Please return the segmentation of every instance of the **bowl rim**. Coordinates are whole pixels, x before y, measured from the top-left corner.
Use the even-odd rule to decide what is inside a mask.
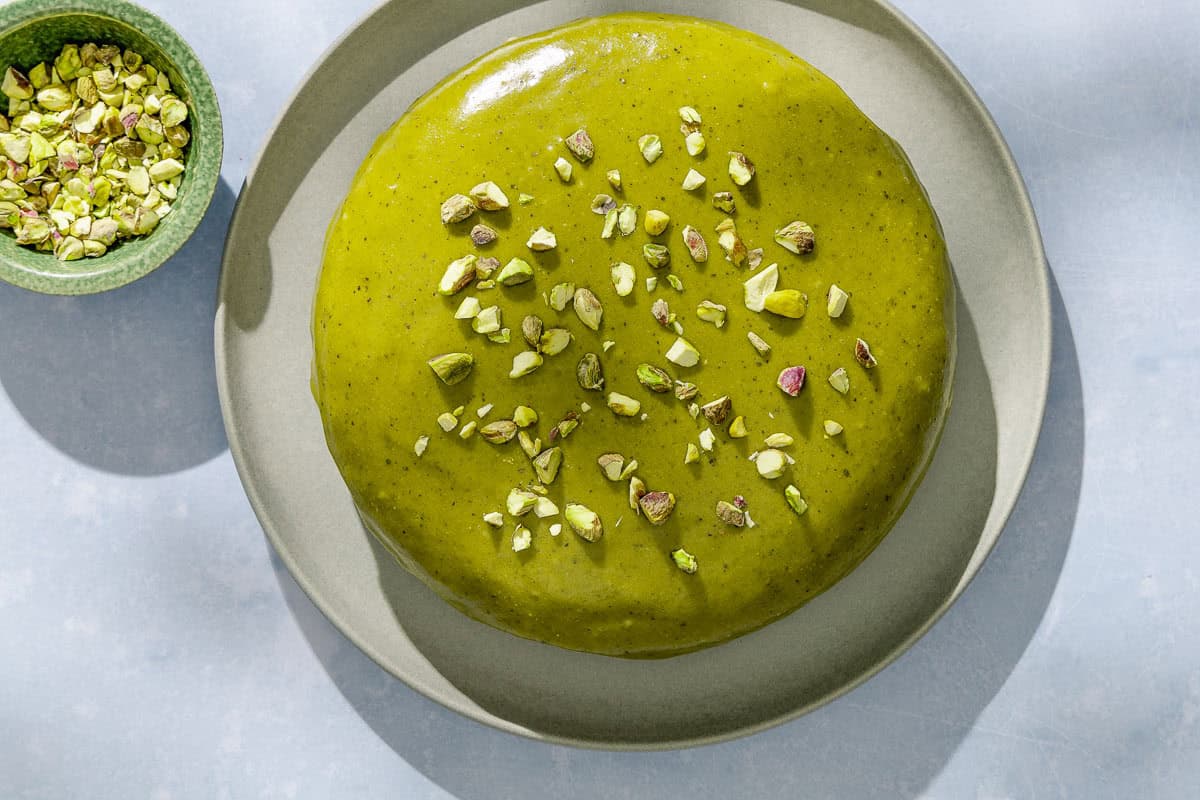
[[[64,16],[83,16],[107,18],[136,30],[163,49],[175,71],[183,77],[192,99],[191,105],[212,106],[211,115],[206,114],[202,135],[194,135],[188,157],[190,163],[202,154],[217,166],[211,171],[193,172],[188,194],[200,198],[181,223],[157,230],[144,239],[132,240],[111,252],[86,262],[98,266],[74,275],[63,275],[31,268],[0,248],[0,280],[30,291],[54,295],[86,295],[112,290],[136,281],[165,264],[191,237],[207,213],[220,178],[224,152],[223,121],[216,92],[207,71],[193,49],[175,29],[152,12],[127,0],[58,0],[50,4],[43,0],[16,0],[0,8],[0,37],[8,36],[24,27],[47,19]],[[39,253],[11,243],[20,253],[53,259],[53,254]]]

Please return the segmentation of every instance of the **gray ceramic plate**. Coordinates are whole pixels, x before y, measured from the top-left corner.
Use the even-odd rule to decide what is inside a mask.
[[[661,661],[629,661],[569,652],[512,637],[470,620],[452,609],[399,567],[364,531],[328,452],[309,388],[311,307],[325,227],[371,144],[414,99],[449,72],[506,40],[582,17],[632,8],[619,0],[481,0],[439,3],[394,0],[370,14],[333,47],[309,76],[267,141],[241,195],[227,242],[216,327],[218,374],[230,445],[251,502],[279,555],[311,598],[345,634],[384,668],[428,696],[479,721],[533,737],[576,744],[628,748],[667,747],[708,742],[761,729],[812,709],[864,681],[913,643],[964,589],[996,541],[1019,492],[1037,440],[1047,389],[1050,358],[1050,317],[1046,270],[1039,234],[1019,175],[992,120],[963,78],[923,34],[889,7],[875,2],[742,0],[704,5],[707,14],[776,40],[823,70],[907,150],[942,219],[959,284],[959,356],[952,413],[937,457],[903,519],[877,550],[851,575],[798,612],[751,635],[712,649]],[[696,5],[672,0],[642,0],[639,9],[696,14]]]

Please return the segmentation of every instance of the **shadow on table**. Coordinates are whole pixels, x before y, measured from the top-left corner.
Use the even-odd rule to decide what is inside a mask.
[[[697,797],[738,785],[742,795],[766,798],[806,796],[918,796],[937,776],[1021,659],[1050,602],[1071,539],[1080,491],[1084,446],[1084,416],[1080,371],[1070,323],[1056,285],[1051,277],[1054,342],[1051,382],[1046,416],[1030,473],[1005,533],[972,585],[947,615],[899,661],[847,696],[796,721],[746,739],[697,749],[654,753],[590,752],[532,742],[487,728],[441,708],[389,676],[337,632],[276,561],[276,572],[289,606],[335,684],[360,715],[396,753],[438,785],[462,800],[488,800],[560,793],[574,797]]]
[[[0,283],[0,383],[19,412],[38,433],[63,453],[92,467],[125,475],[154,475],[175,472],[204,462],[223,452],[227,445],[216,390],[213,348],[213,321],[223,242],[234,203],[234,193],[222,179],[199,229],[176,255],[151,274],[127,286],[101,294],[75,297],[49,297]]]

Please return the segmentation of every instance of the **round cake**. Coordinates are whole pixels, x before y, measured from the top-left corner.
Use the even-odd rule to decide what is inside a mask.
[[[314,311],[314,388],[329,448],[366,525],[402,563],[463,613],[514,634],[573,649],[618,656],[665,657],[719,643],[787,615],[846,575],[880,542],[902,512],[932,457],[948,405],[954,355],[953,284],[937,218],[905,155],[829,78],[775,43],[729,26],[687,17],[623,14],[585,20],[503,45],[451,75],[413,104],[370,150],[329,230]]]

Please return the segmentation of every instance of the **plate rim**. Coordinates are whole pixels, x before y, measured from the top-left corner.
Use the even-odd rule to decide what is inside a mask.
[[[265,154],[275,141],[280,124],[327,60],[351,36],[387,6],[408,0],[379,0],[344,29],[308,68],[273,120],[248,167],[232,215],[223,246],[214,325],[214,352],[219,401],[230,452],[246,497],[271,546],[303,593],[338,631],[385,672],[433,702],[478,723],[534,741],[585,749],[621,752],[656,752],[711,745],[750,736],[779,726],[803,716],[851,692],[881,672],[920,640],[964,593],[988,561],[1020,501],[1042,433],[1049,392],[1054,335],[1048,264],[1043,240],[1027,186],[1001,130],[972,85],[943,50],[912,20],[888,0],[868,0],[916,42],[953,82],[980,123],[1014,188],[1016,204],[1031,239],[1036,293],[1040,302],[1040,320],[1046,332],[1039,355],[1042,367],[1037,373],[1033,435],[1018,453],[1014,495],[997,519],[995,531],[980,538],[983,554],[972,567],[969,563],[958,584],[920,625],[868,667],[844,683],[805,704],[760,721],[701,736],[650,741],[610,741],[535,731],[454,697],[447,697],[418,677],[401,674],[387,663],[383,656],[325,601],[292,555],[272,521],[248,467],[236,420],[236,405],[232,398],[227,355],[233,336],[227,341],[227,299],[234,269],[231,244],[239,230],[247,185],[251,185]],[[536,0],[514,0],[514,10],[528,6]],[[805,0],[784,0],[789,5],[802,7]]]

